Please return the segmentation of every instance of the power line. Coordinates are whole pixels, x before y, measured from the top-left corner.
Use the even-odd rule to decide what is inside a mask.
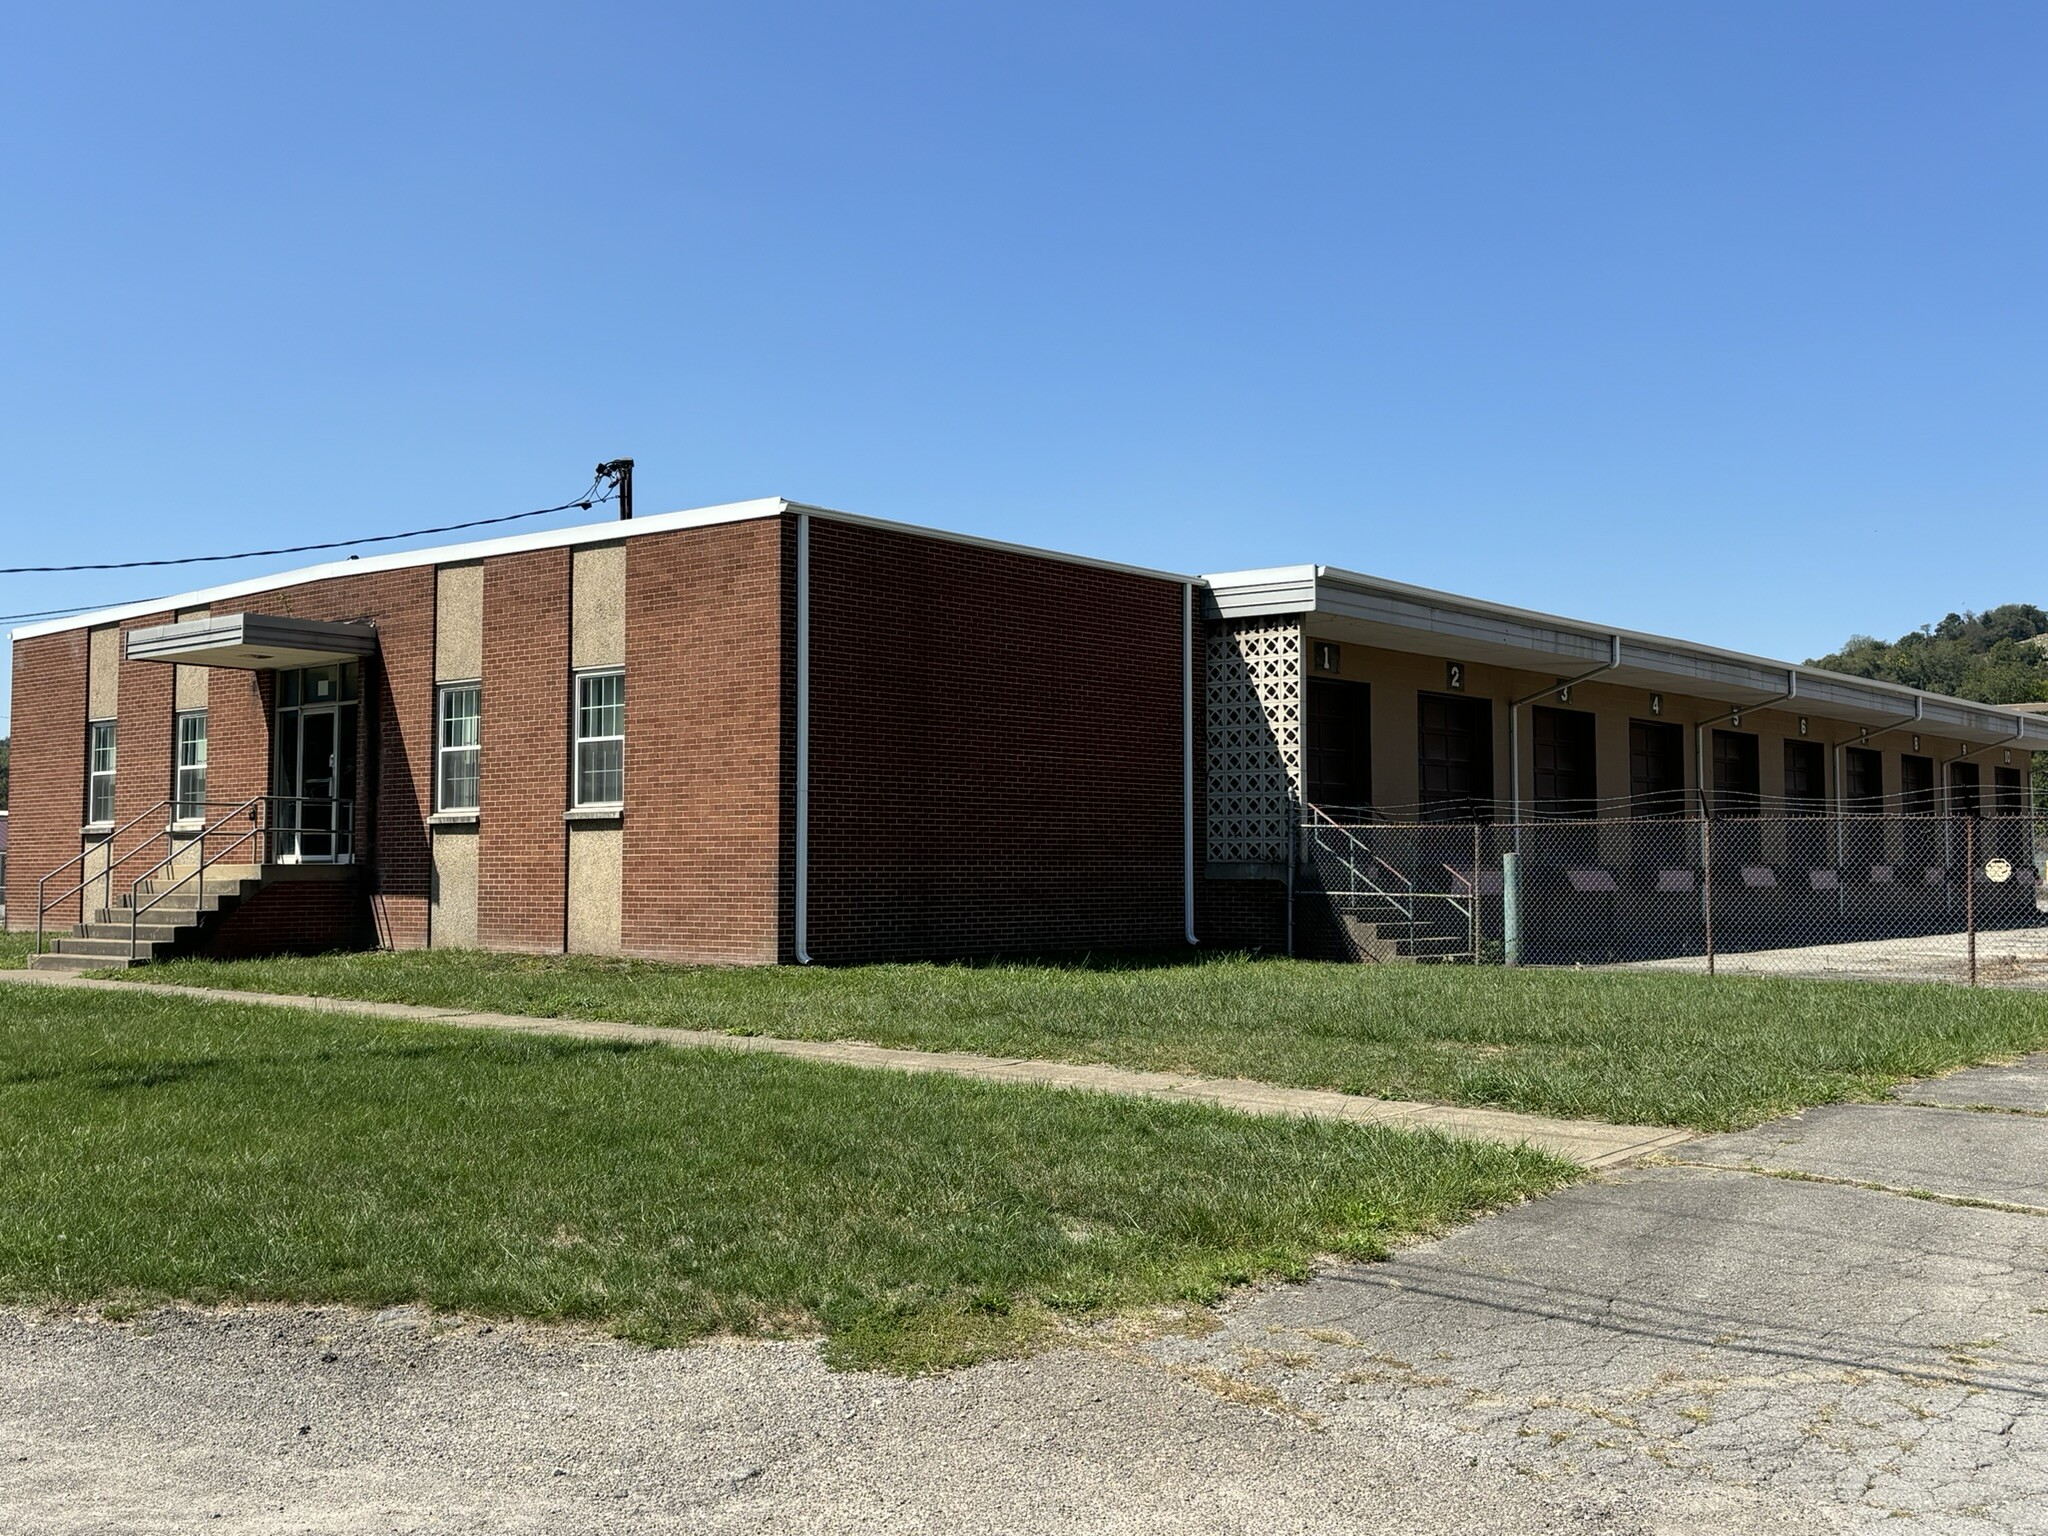
[[[575,509],[587,510],[614,499],[616,492],[595,495],[600,480],[595,480],[579,497],[554,506],[522,512],[376,536],[230,553],[159,559],[46,566],[0,568],[0,575],[47,574],[150,568],[224,562],[263,557],[346,548],[359,545],[377,544],[504,523]]]
[[[39,618],[60,617],[107,605],[94,603],[65,608],[8,614],[0,614],[0,623]]]

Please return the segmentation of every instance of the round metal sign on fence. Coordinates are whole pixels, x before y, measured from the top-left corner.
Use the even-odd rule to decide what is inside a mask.
[[[2010,880],[2014,872],[2013,865],[2005,858],[1992,858],[1985,866],[1985,876],[1990,882],[2002,884]]]

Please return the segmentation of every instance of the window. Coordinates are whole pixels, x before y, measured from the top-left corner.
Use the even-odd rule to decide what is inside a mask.
[[[444,686],[439,690],[436,785],[436,809],[443,812],[477,810],[479,799],[480,684],[472,682]]]
[[[625,689],[624,672],[615,670],[578,675],[574,773],[574,804],[578,807],[610,807],[622,805]]]
[[[1632,719],[1630,723],[1630,787],[1632,815],[1641,818],[1682,816],[1685,809],[1683,728],[1676,724]]]
[[[1874,814],[1882,812],[1884,796],[1882,752],[1876,749],[1852,747],[1845,749],[1844,760],[1845,797],[1850,805],[1860,811]]]
[[[180,712],[175,716],[174,729],[175,746],[173,792],[173,821],[203,820],[206,812],[207,746],[207,715],[205,711]]]
[[[114,798],[116,747],[116,721],[91,721],[89,729],[88,770],[88,824],[111,824],[114,818]]]
[[[1595,717],[1589,712],[1539,706],[1532,710],[1532,748],[1535,800],[1541,816],[1590,820],[1597,811],[1597,783],[1595,765]]]
[[[1306,753],[1307,791],[1310,804],[1328,808],[1363,809],[1371,804],[1371,760],[1370,691],[1368,684],[1316,678],[1307,681],[1308,708]]]
[[[1493,765],[1491,701],[1424,693],[1419,695],[1419,787],[1424,821],[1491,821],[1493,810]]]

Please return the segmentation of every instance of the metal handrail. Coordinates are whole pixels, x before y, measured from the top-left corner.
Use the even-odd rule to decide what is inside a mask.
[[[1406,882],[1398,870],[1370,851],[1352,831],[1328,816],[1321,808],[1311,804],[1307,807],[1312,818],[1324,828],[1342,835],[1362,858],[1369,859],[1408,884],[1410,899],[1405,907],[1400,898],[1384,888],[1341,851],[1334,851],[1334,855],[1350,873],[1354,882],[1353,895],[1358,895],[1354,885],[1361,880],[1368,888],[1367,893],[1389,902],[1412,924],[1415,918],[1412,882]],[[1311,825],[1311,836],[1321,829]]]
[[[246,812],[250,814],[253,825],[229,846],[237,846],[264,830],[264,823],[254,809],[271,797],[260,794],[240,803],[209,825],[203,825],[195,832],[188,832],[186,847],[176,847],[155,865],[131,879],[128,892],[130,915],[129,958],[132,964],[138,945],[138,925],[141,912],[152,909],[172,891],[178,889],[195,874],[203,876],[208,864],[206,841],[208,836]],[[141,886],[184,855],[193,840],[198,843],[199,857],[197,868],[154,895],[146,903],[141,900]]]
[[[111,888],[112,870],[151,844],[160,833],[151,835],[128,852],[111,861],[103,869],[80,880],[77,884],[53,898],[46,899],[46,884],[75,864],[83,864],[96,850],[114,845],[122,834],[170,807],[173,801],[166,799],[157,802],[134,817],[107,832],[101,842],[57,866],[38,879],[38,904],[34,953],[42,954],[46,913],[55,905],[81,893],[96,881],[107,879]]]
[[[134,962],[139,946],[139,919],[142,913],[153,909],[193,879],[200,879],[199,900],[204,900],[203,878],[210,863],[217,866],[224,854],[266,834],[274,836],[278,829],[273,818],[255,811],[260,806],[266,812],[273,803],[288,803],[302,807],[309,804],[337,807],[354,804],[334,797],[314,797],[262,794],[242,802],[212,824],[187,835],[199,844],[198,866],[144,900],[140,886],[184,854],[185,848],[176,849],[158,864],[131,881],[128,895],[130,912],[129,961]],[[237,836],[209,860],[205,839],[245,812],[251,813],[253,825]],[[291,830],[302,834],[304,829],[295,824]],[[329,833],[316,835],[341,835],[337,829]]]

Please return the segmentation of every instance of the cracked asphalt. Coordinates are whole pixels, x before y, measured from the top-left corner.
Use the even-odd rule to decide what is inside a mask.
[[[652,1353],[586,1334],[389,1312],[173,1309],[126,1321],[0,1312],[0,1529],[29,1531],[1416,1532],[1778,1533],[1876,1530],[2048,1532],[2048,1056],[1902,1088],[1893,1104],[1823,1108],[1740,1135],[1714,1138],[1475,1224],[1381,1265],[1330,1267],[1308,1283],[1247,1293],[1230,1307],[1107,1324],[1039,1356],[917,1382],[829,1372],[807,1344],[722,1344]]]

